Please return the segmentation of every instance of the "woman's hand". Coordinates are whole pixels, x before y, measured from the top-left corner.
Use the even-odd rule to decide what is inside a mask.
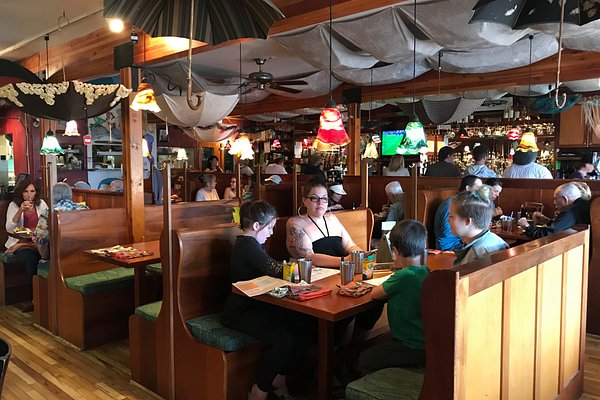
[[[33,208],[33,202],[31,201],[23,201],[20,208],[22,212],[30,212]]]

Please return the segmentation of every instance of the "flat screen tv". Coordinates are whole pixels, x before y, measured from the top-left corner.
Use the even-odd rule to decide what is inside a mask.
[[[405,135],[405,130],[395,130],[393,131],[382,131],[382,155],[387,156],[398,154],[397,149],[403,139]]]

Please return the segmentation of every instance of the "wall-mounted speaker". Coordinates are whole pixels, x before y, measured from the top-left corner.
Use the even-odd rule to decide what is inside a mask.
[[[121,45],[114,47],[114,70],[119,70],[123,68],[132,67],[133,65],[133,43],[126,43]]]
[[[362,99],[362,91],[360,87],[356,87],[358,88],[347,89],[342,91],[342,102],[345,104],[357,103],[361,103]]]

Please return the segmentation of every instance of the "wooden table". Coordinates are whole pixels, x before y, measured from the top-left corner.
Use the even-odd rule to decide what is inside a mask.
[[[118,259],[114,257],[109,257],[101,254],[93,253],[92,250],[85,250],[84,252],[92,257],[121,267],[134,268],[134,278],[135,306],[137,307],[145,303],[145,295],[146,293],[144,285],[145,279],[145,266],[155,263],[160,262],[160,240],[154,241],[137,243],[122,245],[125,247],[133,247],[133,248],[151,253],[151,255],[129,259]]]
[[[505,240],[515,240],[519,242],[531,241],[533,239],[525,235],[525,234],[520,227],[515,226],[511,232],[504,231],[499,227],[494,227],[489,230],[494,233],[500,237]]]
[[[333,357],[334,339],[334,326],[335,322],[351,317],[377,306],[379,302],[372,300],[370,294],[357,298],[344,297],[337,294],[340,281],[340,275],[334,275],[312,283],[333,291],[329,295],[301,302],[287,298],[280,299],[265,294],[253,298],[257,300],[272,304],[304,314],[312,316],[318,319],[318,386],[318,400],[329,400],[332,389],[332,373],[334,361]],[[427,262],[431,269],[445,269],[452,268],[455,255],[447,252],[437,255],[429,254]],[[243,295],[237,288],[233,287],[233,292],[238,294]]]

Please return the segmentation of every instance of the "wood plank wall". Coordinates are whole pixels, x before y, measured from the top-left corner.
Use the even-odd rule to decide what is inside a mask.
[[[525,399],[574,398],[576,386],[582,387],[583,374],[588,245],[589,236],[587,230],[569,236],[542,249],[537,245],[532,245],[516,259],[518,265],[510,265],[508,260],[480,269],[472,268],[477,272],[462,271],[457,287],[456,368],[457,384],[454,398],[467,399]]]

